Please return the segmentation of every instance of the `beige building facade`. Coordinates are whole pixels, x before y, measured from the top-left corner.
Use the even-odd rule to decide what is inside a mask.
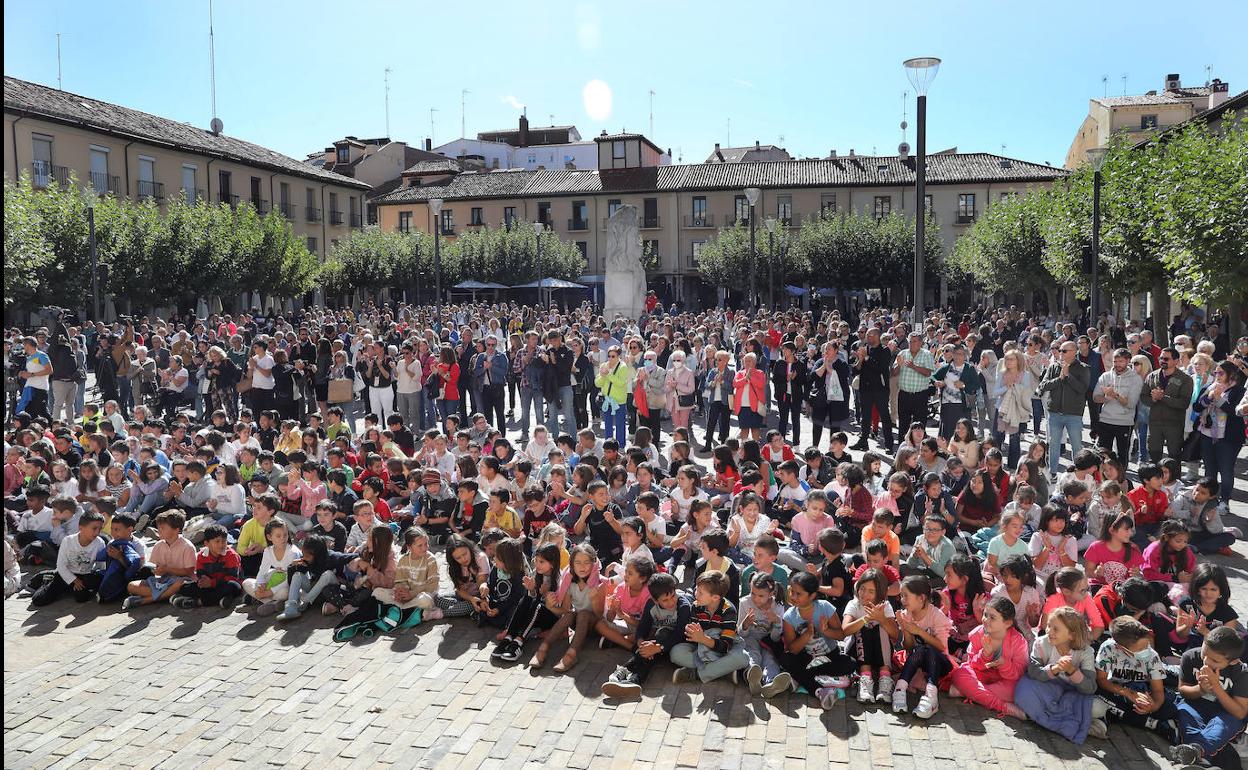
[[[83,189],[138,200],[150,199],[163,206],[180,194],[192,201],[220,202],[233,206],[248,203],[264,214],[275,211],[290,221],[293,230],[313,253],[323,258],[336,242],[363,225],[365,183],[316,168],[268,149],[212,131],[6,76],[4,87],[4,175],[13,180],[27,174],[36,187],[69,183],[72,176]]]

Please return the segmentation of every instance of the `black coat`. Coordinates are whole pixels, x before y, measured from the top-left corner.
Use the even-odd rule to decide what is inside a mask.
[[[788,363],[781,357],[771,364],[771,377],[775,398],[779,401],[787,386]],[[792,364],[794,375],[792,386],[794,400],[801,402],[805,397],[808,376],[806,363],[799,359],[795,358]]]

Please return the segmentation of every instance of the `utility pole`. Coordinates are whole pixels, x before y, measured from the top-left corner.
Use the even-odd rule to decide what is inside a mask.
[[[653,106],[655,91],[651,89],[649,92],[649,97],[650,101],[649,106],[650,107],[649,114],[649,135],[652,140],[654,136],[653,119]]]
[[[466,96],[470,91],[467,89],[461,89],[461,138],[466,137],[466,121],[465,117],[466,113]]]
[[[432,147],[435,143],[434,136],[435,130],[435,126],[434,119],[435,114],[438,110],[435,108],[430,108],[430,142]]]
[[[210,22],[209,30],[210,52],[210,82],[212,117],[215,121],[217,117],[217,113],[215,91],[215,47],[213,25],[213,1],[209,0]]]
[[[61,33],[56,33],[57,47],[57,61],[58,83],[58,90],[63,90],[62,77],[61,54]]]

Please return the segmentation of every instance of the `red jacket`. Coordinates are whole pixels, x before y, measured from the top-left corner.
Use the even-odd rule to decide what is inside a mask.
[[[751,408],[760,415],[766,413],[765,389],[766,377],[762,370],[757,367],[753,369],[741,369],[736,372],[733,383],[733,415],[739,414],[742,402],[742,397],[747,385],[750,389]]]
[[[1134,518],[1136,524],[1156,524],[1162,520],[1169,505],[1168,495],[1161,489],[1151,493],[1145,486],[1141,485],[1136,487],[1127,493],[1127,498],[1135,509],[1136,512]]]

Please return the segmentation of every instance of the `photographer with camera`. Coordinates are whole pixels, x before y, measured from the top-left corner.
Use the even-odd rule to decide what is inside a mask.
[[[78,392],[80,379],[85,381],[85,372],[80,372],[78,364],[70,344],[70,336],[64,320],[64,312],[57,308],[51,319],[52,336],[48,348],[48,352],[53,370],[51,378],[51,401],[50,412],[52,419],[59,419],[63,413],[65,422],[70,424],[75,423]]]

